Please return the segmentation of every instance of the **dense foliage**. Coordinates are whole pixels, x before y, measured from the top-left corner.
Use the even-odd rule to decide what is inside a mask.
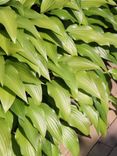
[[[117,100],[110,95],[110,80],[112,77],[117,81],[117,69],[107,69],[107,63],[109,62],[117,64],[117,9],[116,0],[1,0],[0,3],[0,99],[1,103],[0,108],[0,156],[39,156],[43,155],[52,156],[56,156],[60,155],[60,148],[62,144],[68,149],[73,156],[78,156],[79,150],[78,134],[86,135],[86,136],[90,135],[90,126],[93,124],[99,134],[106,135],[107,124],[108,102]]]

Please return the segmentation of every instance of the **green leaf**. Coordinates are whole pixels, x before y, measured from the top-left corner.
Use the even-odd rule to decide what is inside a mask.
[[[109,73],[111,73],[114,79],[117,80],[117,69],[111,69],[110,68]]]
[[[23,119],[19,119],[19,123],[22,128],[24,132],[26,137],[29,141],[36,151],[38,150],[39,138],[40,137],[38,132],[37,129],[34,128],[28,119],[24,118]]]
[[[108,2],[105,0],[97,0],[99,1],[95,0],[81,0],[81,5],[83,9],[88,9],[92,7],[100,7],[102,5],[106,4]]]
[[[62,118],[66,120],[68,119],[71,112],[71,107],[70,105],[71,101],[69,92],[66,90],[64,88],[54,81],[51,81],[53,82],[47,84],[48,90],[49,95],[53,97],[55,101],[56,106],[59,108],[61,116],[64,117]]]
[[[6,123],[5,119],[0,118],[0,128],[1,126],[0,131],[0,155],[3,156],[9,156],[7,155],[11,156],[11,137],[9,128],[7,122]]]
[[[46,61],[47,59],[47,54],[46,50],[45,43],[43,40],[38,38],[38,39],[35,38],[31,36],[28,36],[30,40],[37,50],[45,59]]]
[[[15,99],[15,96],[8,92],[4,89],[0,87],[0,98],[2,105],[3,108],[5,112],[7,112],[13,103]]]
[[[25,102],[16,98],[11,108],[10,109],[15,115],[22,119],[24,118],[26,113],[26,109]]]
[[[99,121],[98,128],[100,133],[105,137],[107,133],[107,126],[104,121],[100,118],[99,117]]]
[[[37,38],[41,38],[40,37],[39,33],[34,25],[31,21],[31,20],[28,19],[24,17],[20,16],[19,15],[17,20],[18,22],[18,28],[22,28],[28,31],[32,34]]]
[[[61,141],[61,134],[62,136],[61,129],[61,125],[59,119],[58,119],[56,114],[55,114],[54,110],[50,108],[50,107],[45,104],[43,104],[39,106],[44,110],[47,124],[47,128],[51,135],[52,136],[57,140],[55,141],[59,141],[57,142]]]
[[[32,105],[32,106],[27,109],[27,112],[26,117],[27,115],[28,119],[29,117],[32,122],[34,127],[38,129],[38,130],[44,138],[46,134],[46,129],[47,129],[45,116],[46,114],[45,115],[43,109],[37,106]]]
[[[4,82],[4,78],[5,68],[5,61],[3,56],[0,56],[0,82],[3,87]]]
[[[92,97],[87,94],[80,91],[78,91],[78,95],[76,99],[80,105],[93,105],[93,102]]]
[[[78,110],[76,106],[71,106],[71,113],[69,117],[68,124],[69,122],[70,126],[72,126],[76,128],[82,132],[83,134],[88,135],[89,135],[90,122],[89,121],[87,117],[86,119],[86,116],[79,111]]]
[[[27,101],[26,95],[25,92],[25,88],[22,82],[19,77],[18,71],[15,69],[17,68],[15,68],[9,63],[7,63],[5,69],[5,76],[4,85],[6,86],[11,90],[18,96],[25,101]]]
[[[60,156],[60,153],[58,147],[56,146],[46,139],[44,139],[42,143],[42,149],[44,153],[48,156]]]
[[[17,26],[16,17],[16,13],[9,7],[2,7],[1,9],[0,7],[0,12],[1,18],[0,19],[0,23],[2,23],[6,29],[13,42],[16,42],[17,34]]]
[[[92,107],[87,105],[83,106],[85,105],[82,105],[81,108],[82,109],[84,113],[86,113],[87,116],[95,127],[97,130],[98,124],[99,121],[97,120],[99,120],[99,116],[97,111]]]
[[[49,61],[49,65],[48,63],[49,69],[50,69],[55,73],[62,78],[69,87],[71,90],[72,94],[76,99],[78,92],[77,83],[76,79],[75,74],[71,72],[71,71],[66,65],[62,64],[58,64],[56,65]]]
[[[36,105],[39,105],[42,100],[42,90],[41,85],[25,84],[25,86],[27,93],[31,96],[33,100]]]
[[[82,70],[87,70],[100,69],[98,65],[97,65],[85,58],[79,57],[77,57],[73,56],[75,57],[65,56],[63,57],[61,57],[60,62],[61,62],[66,65],[72,70],[70,71],[76,72]]]
[[[0,5],[2,5],[8,2],[9,1],[11,0],[1,0],[0,3]]]
[[[86,44],[80,44],[82,45],[77,45],[78,53],[82,56],[90,58],[90,59],[105,70],[106,70],[106,69],[105,65],[103,61],[100,57],[95,51],[96,51],[96,48],[94,48]]]
[[[100,93],[96,85],[96,83],[92,77],[92,76],[87,73],[89,72],[83,71],[79,71],[81,72],[77,72],[76,78],[77,76],[77,82],[78,88],[81,88],[82,89],[91,95],[96,97],[101,98],[100,95]]]
[[[69,150],[72,155],[73,156],[78,156],[79,154],[79,143],[77,135],[72,129],[68,127],[62,126],[62,141],[64,146]]]
[[[70,1],[68,0],[60,0],[62,1],[56,0],[42,0],[41,7],[41,12],[46,12],[50,10],[58,8],[62,8],[64,5],[65,4]]]
[[[16,140],[20,147],[22,155],[29,156],[35,156],[36,154],[36,153],[33,147],[30,143],[24,136],[20,131],[18,128],[15,135]]]

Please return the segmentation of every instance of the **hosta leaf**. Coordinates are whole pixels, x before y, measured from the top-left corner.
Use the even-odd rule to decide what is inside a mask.
[[[47,127],[46,128],[46,124],[45,115],[43,109],[39,108],[41,107],[34,106],[29,107],[27,110],[27,112],[26,117],[27,115],[28,119],[29,117],[32,122],[35,128],[37,128],[39,132],[40,132],[43,137],[45,136]]]
[[[76,78],[74,74],[75,73],[72,73],[68,67],[66,65],[62,64],[58,64],[56,65],[49,61],[49,65],[48,63],[49,69],[50,69],[64,80],[71,90],[73,96],[76,97],[77,97],[78,91],[77,85]]]
[[[42,39],[37,39],[31,36],[28,36],[32,43],[40,54],[45,58],[46,61],[47,59],[47,54],[44,42]]]
[[[48,156],[60,156],[60,153],[58,148],[56,147],[58,146],[56,146],[49,141],[45,139],[44,139],[42,143],[42,149],[44,153]]]
[[[103,109],[103,105],[97,101],[95,101],[95,106],[101,117],[104,122],[107,123],[107,114],[104,108]]]
[[[19,73],[19,75],[22,81],[29,84],[33,84],[37,85],[41,84],[40,80],[35,76],[34,77],[33,71],[32,73],[30,69],[26,64],[20,63],[16,63],[16,61],[13,65],[15,66]]]
[[[0,56],[0,82],[3,87],[4,82],[4,78],[5,68],[5,61],[3,56]]]
[[[9,7],[2,7],[1,9],[0,7],[0,12],[1,18],[0,19],[0,23],[2,23],[6,29],[13,42],[16,42],[17,32],[17,28],[16,15],[14,11]]]
[[[70,126],[72,126],[76,128],[82,132],[83,134],[88,135],[89,135],[90,122],[89,121],[84,114],[83,114],[79,111],[78,110],[76,106],[71,106],[71,113],[69,117],[69,121],[68,119]]]
[[[61,141],[61,134],[62,136],[61,131],[61,126],[60,122],[57,117],[53,109],[52,109],[48,106],[46,104],[43,104],[39,106],[44,110],[45,114],[45,116],[47,124],[47,128],[49,132],[51,135],[52,136],[58,141]]]
[[[15,96],[8,92],[4,89],[0,87],[0,98],[2,105],[3,108],[5,112],[7,112],[9,108],[10,108],[13,103],[15,99]]]
[[[39,138],[40,137],[38,132],[37,129],[35,129],[29,121],[28,119],[24,118],[23,119],[19,119],[19,123],[22,128],[24,132],[26,137],[29,141],[36,151],[38,150]]]
[[[69,92],[66,90],[61,86],[54,81],[50,82],[52,83],[48,83],[48,91],[49,95],[53,97],[55,101],[56,106],[59,108],[61,116],[64,117],[62,118],[66,120],[68,119],[71,112],[71,107],[70,105],[71,101]]]
[[[91,74],[89,77],[88,72],[84,71],[80,71],[82,72],[78,72],[76,76],[77,78],[78,89],[79,88],[80,88],[87,92],[88,93],[93,96],[95,96],[99,98],[101,98],[100,95],[100,93],[96,85],[96,83],[91,76]]]
[[[87,59],[80,57],[75,57],[65,56],[61,58],[60,61],[68,66],[72,71],[76,72],[82,70],[88,70],[99,69],[99,66],[95,64]]]
[[[24,136],[20,131],[21,130],[17,129],[15,137],[18,144],[19,144],[21,151],[22,155],[29,156],[35,156],[36,154],[36,153],[33,147],[30,143]]]
[[[74,22],[77,20],[74,18],[75,17],[71,15],[67,10],[63,9],[55,9],[57,10],[52,10],[50,13],[50,14],[58,16],[61,20],[72,20],[70,21]]]
[[[95,127],[96,129],[98,127],[98,123],[99,117],[98,113],[93,107],[86,105],[84,106],[83,104],[81,107],[84,113],[86,113],[87,116]]]
[[[24,57],[19,54],[14,54],[13,56],[19,60],[20,62],[27,63],[31,69],[32,69],[37,73],[40,75],[40,71],[39,67],[28,60]]]
[[[18,24],[18,28],[22,28],[28,31],[33,34],[36,38],[40,38],[39,32],[37,30],[33,23],[28,19],[21,16],[18,16],[18,20],[17,18]]]
[[[25,102],[16,98],[11,108],[10,108],[13,113],[17,116],[22,119],[25,117],[26,111]]]
[[[72,155],[73,156],[78,156],[79,152],[79,143],[78,138],[76,134],[72,129],[68,127],[62,126],[62,141],[65,147],[69,150]]]
[[[88,21],[88,23],[93,24],[97,24],[105,28],[109,28],[108,27],[105,23],[98,19],[94,18],[91,18],[91,17],[87,19]]]
[[[42,0],[41,7],[41,12],[45,12],[50,10],[58,8],[62,8],[64,5],[65,4],[70,1],[68,0],[60,0],[62,1],[56,0]]]
[[[69,2],[65,4],[65,8],[66,7],[70,8],[74,10],[79,10],[80,5],[80,1],[78,0],[69,0],[71,1],[67,1]]]
[[[111,73],[114,79],[117,80],[117,69],[111,69],[110,68],[109,73]]]
[[[18,71],[13,66],[8,63],[7,62],[5,69],[5,76],[4,85],[6,86],[11,90],[18,96],[25,101],[27,101],[25,92],[25,88],[22,82],[19,77]]]
[[[87,9],[91,8],[92,7],[100,7],[102,5],[106,4],[108,2],[105,0],[97,0],[99,1],[95,0],[91,1],[93,0],[81,0],[81,4],[82,8]]]
[[[37,0],[32,0],[28,1],[30,0],[25,0],[24,4],[23,5],[28,8],[32,7],[34,5],[36,1]]]
[[[107,126],[104,121],[100,118],[99,118],[98,131],[104,136],[106,136],[107,132]]]
[[[0,33],[0,46],[5,52],[7,55],[9,53],[8,50],[9,41],[8,38],[7,38],[3,35]]]
[[[89,10],[85,12],[88,16],[95,15],[101,16],[106,20],[112,24],[115,30],[117,30],[117,24],[116,20],[114,16],[109,9],[108,7],[108,9],[104,8],[103,9],[99,8],[90,8]]]
[[[78,97],[75,99],[78,100],[79,104],[82,105],[93,105],[93,102],[92,97],[91,97],[88,95],[80,91],[78,91]]]
[[[46,16],[42,14],[40,14],[38,19],[36,19],[32,20],[33,24],[41,28],[49,29],[50,30],[58,34],[62,35],[62,32],[61,27],[58,26],[58,24],[56,24],[56,22],[52,19],[47,16]]]
[[[6,121],[5,120],[5,119],[0,118],[0,128],[1,126],[0,131],[0,155],[3,156],[8,156],[11,152],[11,148],[10,150],[11,146],[10,143],[11,145],[11,138],[9,128]]]
[[[45,41],[45,46],[48,57],[55,63],[57,62],[57,46],[55,44]]]
[[[31,96],[33,100],[36,105],[39,105],[42,100],[42,90],[41,85],[25,84],[25,86],[27,93]]]
[[[77,45],[78,53],[82,56],[90,58],[90,59],[105,70],[106,70],[105,64],[104,63],[97,53],[96,52],[95,53],[96,49],[86,44],[80,44],[82,45]]]

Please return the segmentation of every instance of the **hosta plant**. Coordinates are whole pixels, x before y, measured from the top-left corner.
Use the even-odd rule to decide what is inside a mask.
[[[109,101],[116,102],[115,98],[111,96],[110,91],[111,87],[110,83],[110,79],[113,78],[117,80],[117,69],[108,69],[107,67],[108,61],[117,65],[117,9],[116,0],[0,0],[0,103],[0,156],[39,156],[43,155],[52,156],[57,156],[62,155],[60,146],[64,146],[72,156],[78,156],[79,152],[79,147],[78,134],[89,136],[90,134],[90,126],[93,124],[98,134],[106,135],[107,123],[108,105]]]

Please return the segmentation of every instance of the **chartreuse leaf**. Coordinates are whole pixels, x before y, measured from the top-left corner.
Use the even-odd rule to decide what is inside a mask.
[[[70,125],[71,126],[75,127],[83,133],[83,134],[88,135],[89,135],[90,125],[90,123],[87,117],[79,111],[78,110],[76,106],[71,106],[71,114],[70,114],[68,122]]]
[[[25,86],[27,93],[31,96],[33,100],[36,105],[39,105],[42,100],[42,90],[41,85],[25,84]]]
[[[5,70],[5,61],[3,56],[0,56],[0,82],[3,87],[4,82],[4,78]]]
[[[72,156],[78,156],[79,154],[79,143],[77,135],[71,128],[64,126],[62,126],[62,140],[63,144],[70,152]]]
[[[94,18],[90,18],[92,17],[88,18],[87,19],[89,24],[94,25],[92,24],[97,24],[105,28],[108,28],[108,26],[102,21],[98,19]]]
[[[26,111],[25,102],[16,98],[13,104],[10,109],[15,115],[22,119],[25,117]]]
[[[18,28],[22,28],[28,31],[32,34],[37,38],[41,38],[40,37],[39,33],[33,23],[27,18],[20,16],[19,15],[17,20],[18,22]]]
[[[47,84],[48,88],[48,91],[49,95],[53,97],[55,101],[56,106],[59,108],[61,116],[64,117],[62,118],[66,120],[68,119],[71,112],[71,104],[70,106],[71,101],[69,92],[66,90],[64,88],[54,81],[51,81],[53,82]]]
[[[111,69],[110,68],[109,73],[111,73],[113,78],[116,80],[117,80],[117,69]]]
[[[50,14],[58,16],[61,20],[71,20],[73,22],[78,21],[74,18],[75,17],[71,15],[67,10],[63,9],[55,9],[57,10],[52,10],[50,13]]]
[[[2,156],[6,156],[10,155],[11,156],[11,149],[12,151],[11,146],[11,138],[10,131],[8,125],[8,124],[5,119],[1,118],[0,119],[0,128],[1,126],[0,131],[0,155]]]
[[[35,76],[31,70],[26,64],[18,62],[16,62],[12,64],[17,68],[15,69],[17,69],[21,80],[26,83],[31,84],[40,85],[41,83],[39,79]]]
[[[7,55],[8,53],[8,42],[9,42],[8,38],[7,38],[3,35],[0,33],[0,47],[4,50]]]
[[[76,56],[78,57],[72,56],[74,57],[67,56],[63,56],[65,57],[61,57],[60,62],[62,62],[62,63],[67,65],[71,70],[71,71],[76,72],[82,70],[87,70],[100,69],[99,66],[85,58],[80,57]]]
[[[96,129],[98,127],[99,117],[99,115],[97,111],[92,107],[88,105],[82,105],[81,108],[82,109],[84,113],[86,113],[87,116],[95,127]]]
[[[84,89],[83,90],[91,95],[96,97],[101,98],[100,95],[100,93],[96,85],[96,83],[93,79],[91,75],[87,74],[89,73],[85,71],[80,71],[82,72],[77,72],[76,78],[77,76],[77,82],[78,88]]]
[[[6,29],[13,42],[16,42],[17,34],[17,28],[16,13],[9,7],[2,7],[1,9],[0,7],[0,12],[1,18],[0,19],[0,23],[2,23]]]
[[[5,76],[4,85],[14,92],[15,94],[25,101],[27,101],[27,98],[26,97],[24,84],[22,82],[19,77],[19,74],[15,67],[13,67],[9,62],[6,64],[5,71]]]
[[[44,153],[48,156],[60,156],[60,152],[58,148],[56,147],[58,146],[56,146],[52,143],[46,139],[43,139],[42,145],[42,149]]]
[[[55,113],[53,109],[51,109],[48,105],[44,104],[40,105],[40,106],[44,111],[47,124],[47,129],[51,135],[52,136],[59,142],[60,141],[61,141],[62,134],[61,131],[61,126],[60,122]]]
[[[22,155],[29,156],[35,156],[36,155],[36,151],[35,150],[28,140],[27,139],[21,132],[18,128],[15,135],[16,140],[20,147]]]
[[[99,119],[98,128],[98,132],[99,132],[104,136],[106,136],[107,132],[107,125],[100,117]]]
[[[34,127],[37,128],[40,133],[44,138],[46,134],[47,125],[46,127],[46,117],[45,119],[46,113],[45,115],[43,109],[37,106],[32,105],[32,106],[27,109],[26,117],[27,115],[28,119],[29,117],[32,122]]]
[[[37,39],[31,36],[28,36],[28,37],[37,50],[45,59],[46,61],[47,59],[47,55],[46,48],[44,43],[46,43],[41,39],[39,38]]]
[[[117,22],[114,16],[110,10],[108,9],[110,8],[102,8],[104,9],[98,8],[90,8],[89,10],[85,12],[87,16],[88,14],[88,16],[95,15],[102,16],[103,18],[112,24],[115,30],[117,30]]]
[[[53,9],[59,8],[63,8],[64,4],[66,4],[66,3],[70,1],[68,0],[60,0],[62,1],[56,0],[42,0],[41,7],[41,12],[46,12]]]
[[[1,87],[0,88],[0,98],[2,105],[3,108],[5,112],[7,112],[9,108],[10,108],[13,103],[15,99],[15,96],[8,92],[4,89]]]
[[[109,45],[111,44],[115,46],[116,48],[117,46],[117,34],[108,32],[106,33],[102,32],[104,31],[98,27],[84,26],[79,26],[76,24],[72,24],[74,25],[70,25],[67,29],[67,30],[70,34],[74,40],[82,40],[87,43],[94,42],[96,42],[100,45]],[[86,33],[88,33],[87,37],[86,34]]]
[[[95,51],[96,51],[96,49],[86,44],[80,44],[82,45],[77,45],[78,53],[82,56],[90,58],[90,59],[105,70],[106,70],[106,69],[105,65],[103,61],[100,57]]]
[[[57,23],[51,18],[50,18],[47,16],[43,14],[39,14],[39,18],[37,19],[33,19],[32,22],[33,24],[41,28],[49,29],[50,30],[58,34],[62,35],[63,31],[62,32],[63,28],[61,27],[59,27]]]
[[[76,99],[79,103],[81,105],[93,105],[93,101],[91,96],[87,95],[87,94],[80,91],[78,91],[78,95]]]
[[[37,129],[34,128],[30,121],[26,118],[20,119],[19,117],[19,123],[22,128],[24,132],[26,137],[37,152],[38,148],[39,140],[40,137],[38,132]]]
[[[77,97],[78,91],[76,78],[74,73],[72,72],[71,71],[65,64],[59,64],[55,65],[55,64],[49,61],[48,64],[49,69],[50,69],[56,74],[62,78],[69,87],[71,90],[73,96],[76,97]]]
[[[88,9],[92,7],[100,7],[102,5],[106,4],[108,2],[105,0],[97,0],[99,1],[95,0],[91,1],[93,0],[81,0],[81,5],[83,9]]]

